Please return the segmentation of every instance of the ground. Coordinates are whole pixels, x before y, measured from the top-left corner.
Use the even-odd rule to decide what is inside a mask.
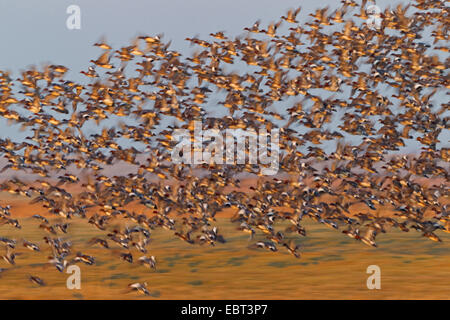
[[[43,252],[35,253],[19,245],[17,250],[20,254],[16,259],[17,264],[13,267],[0,259],[0,268],[9,268],[0,275],[0,299],[7,299],[448,299],[450,295],[450,233],[437,232],[444,242],[437,243],[424,238],[414,230],[406,233],[393,230],[377,237],[378,248],[369,247],[342,234],[311,221],[306,221],[307,237],[296,238],[301,247],[302,258],[296,259],[280,246],[278,253],[249,249],[249,237],[236,229],[236,225],[229,222],[229,218],[219,215],[217,223],[220,231],[229,242],[213,246],[190,245],[174,237],[172,232],[162,229],[153,230],[148,255],[154,255],[157,260],[157,270],[153,271],[136,263],[130,264],[119,259],[119,254],[124,251],[110,241],[111,249],[105,249],[87,245],[88,240],[95,236],[104,236],[104,232],[96,229],[78,217],[72,221],[67,235],[59,235],[73,242],[74,253],[78,251],[96,257],[96,265],[90,266],[79,263],[81,270],[81,290],[68,290],[66,284],[69,274],[59,272],[46,261],[51,252],[42,239],[46,234],[30,216],[44,211],[17,201],[13,207],[20,211],[19,220],[23,227],[21,231],[6,225],[0,227],[0,236],[21,240],[26,234],[26,239],[40,244]],[[366,272],[369,265],[378,265],[381,270],[381,290],[368,290],[366,283],[369,276]],[[147,282],[151,295],[147,297],[134,292],[126,292],[127,284],[136,282]],[[29,275],[40,276],[46,283],[46,287],[39,287],[28,280]],[[132,248],[135,260],[143,255]],[[54,224],[60,220],[57,216],[51,220]],[[261,235],[254,240],[263,239]]]

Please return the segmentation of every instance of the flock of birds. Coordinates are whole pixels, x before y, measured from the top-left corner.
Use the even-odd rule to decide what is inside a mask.
[[[64,238],[72,218],[83,219],[105,235],[90,240],[88,244],[106,248],[121,248],[120,259],[128,263],[139,263],[150,269],[156,269],[157,260],[147,252],[153,229],[163,228],[186,243],[213,246],[227,241],[215,225],[216,213],[231,207],[236,212],[231,219],[239,230],[250,235],[252,248],[276,252],[282,248],[299,259],[301,247],[288,234],[307,235],[303,218],[312,219],[367,245],[377,247],[376,236],[393,228],[406,232],[413,228],[432,241],[440,241],[438,230],[450,232],[450,218],[447,204],[450,151],[448,141],[440,141],[438,136],[449,129],[449,103],[433,104],[433,96],[449,88],[448,73],[449,58],[442,62],[440,56],[448,53],[449,9],[442,0],[417,0],[380,13],[381,25],[377,28],[367,24],[366,1],[343,0],[339,9],[322,8],[310,15],[306,23],[297,22],[300,7],[263,29],[259,20],[239,36],[230,39],[224,32],[210,33],[210,39],[186,38],[197,50],[186,58],[157,36],[139,36],[128,46],[115,50],[103,39],[94,45],[103,51],[83,75],[87,78],[84,84],[65,79],[68,68],[60,65],[49,65],[40,70],[31,67],[14,80],[8,72],[0,71],[0,117],[32,134],[19,142],[2,134],[0,138],[0,155],[9,162],[1,171],[16,170],[30,178],[11,177],[1,183],[0,190],[27,197],[64,221],[53,225],[45,216],[35,214],[36,226],[46,235],[41,244],[0,237],[0,245],[5,248],[4,261],[14,267],[19,244],[38,254],[48,246],[53,254],[47,260],[59,272],[76,263],[95,265],[96,257],[72,249],[72,242]],[[227,128],[280,128],[280,174],[273,177],[258,177],[248,191],[241,188],[242,174],[258,175],[259,165],[206,163],[198,166],[171,163],[174,130],[181,128],[192,130],[194,121],[202,121],[205,127],[223,130]],[[21,225],[8,204],[0,207],[0,224],[20,229]],[[119,162],[126,163],[132,173],[108,175],[103,171]],[[410,155],[400,152],[409,143],[420,143],[421,149]],[[128,288],[149,295],[147,283],[131,283]],[[129,222],[123,229],[111,226],[119,217]],[[31,275],[29,280],[41,287],[46,281]],[[355,203],[365,206],[358,212],[351,208]],[[425,178],[439,183],[423,183],[417,178]],[[392,211],[389,216],[379,214],[381,209]],[[139,213],[128,208],[140,204]],[[326,148],[333,140],[335,150]],[[214,117],[214,111],[224,115]],[[240,72],[230,70],[237,66]]]

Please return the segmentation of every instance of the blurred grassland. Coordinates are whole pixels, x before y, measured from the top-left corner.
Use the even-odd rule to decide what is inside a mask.
[[[120,252],[127,252],[109,240],[110,249],[87,245],[88,240],[95,236],[105,238],[107,232],[98,230],[84,220],[77,218],[71,221],[68,234],[57,234],[73,243],[71,259],[77,251],[96,257],[96,265],[90,266],[78,263],[81,269],[81,290],[68,290],[65,283],[70,274],[58,272],[55,267],[47,263],[51,250],[42,239],[47,233],[38,227],[39,223],[31,218],[21,218],[22,230],[17,230],[5,225],[0,227],[0,235],[19,240],[25,235],[27,240],[39,243],[42,252],[34,253],[18,243],[16,252],[20,253],[14,266],[10,266],[2,258],[0,268],[9,268],[0,275],[0,299],[394,299],[450,299],[450,233],[437,232],[444,242],[436,243],[424,238],[415,229],[407,233],[392,230],[377,237],[378,248],[371,248],[340,233],[313,222],[306,220],[307,238],[288,234],[302,245],[302,258],[296,259],[280,246],[278,252],[248,249],[249,244],[265,238],[258,234],[250,243],[248,235],[236,230],[236,225],[230,223],[228,218],[218,218],[217,225],[228,242],[211,246],[190,245],[173,236],[173,232],[162,229],[153,230],[147,256],[154,255],[157,260],[157,271],[151,270],[135,262],[143,254],[132,248],[135,263],[131,264],[118,259]],[[369,265],[378,265],[381,269],[381,290],[368,290],[366,284],[369,275],[365,272]],[[147,297],[134,292],[127,293],[127,284],[136,282],[147,282],[152,296]],[[29,275],[40,276],[46,283],[46,287],[39,287],[28,280]],[[278,229],[282,230],[289,224],[279,224]],[[128,222],[113,221],[112,226]],[[58,218],[50,220],[56,224]]]

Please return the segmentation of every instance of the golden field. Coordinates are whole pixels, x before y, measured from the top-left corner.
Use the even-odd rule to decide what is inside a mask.
[[[12,206],[13,217],[18,218],[23,229],[18,230],[8,225],[0,226],[0,236],[18,239],[16,252],[20,253],[14,266],[8,265],[4,260],[0,260],[0,268],[9,268],[0,275],[0,299],[7,299],[332,299],[450,299],[450,233],[438,232],[443,242],[435,243],[423,237],[413,229],[407,233],[392,230],[377,237],[378,248],[371,248],[342,234],[311,221],[306,221],[307,237],[293,236],[302,247],[302,258],[296,259],[283,247],[279,246],[279,251],[274,253],[262,250],[249,249],[247,245],[265,237],[259,234],[250,242],[248,235],[236,230],[236,224],[232,224],[227,215],[218,215],[217,224],[220,232],[227,239],[227,243],[210,246],[190,245],[173,236],[173,232],[162,229],[153,230],[147,256],[154,255],[157,260],[157,271],[151,270],[136,263],[137,258],[143,255],[135,249],[131,249],[135,262],[131,264],[119,259],[119,254],[126,251],[109,241],[111,248],[107,249],[87,245],[88,240],[95,236],[105,237],[106,231],[97,230],[85,220],[78,218],[71,220],[68,234],[57,234],[73,243],[72,256],[78,251],[96,257],[96,265],[90,266],[78,262],[81,269],[81,290],[68,290],[65,283],[70,274],[58,272],[55,267],[47,263],[51,251],[42,238],[49,234],[38,228],[39,222],[29,217],[36,213],[44,214],[44,209],[28,205],[22,201],[8,201]],[[369,265],[378,265],[381,269],[381,290],[368,290],[366,284],[369,275],[365,272]],[[134,292],[127,292],[127,284],[147,281],[151,296],[144,296]],[[23,247],[19,242],[26,234],[26,240],[40,244],[41,252],[35,253]],[[29,275],[38,276],[46,282],[46,286],[39,287],[28,280]],[[113,221],[110,227],[122,227],[130,221]],[[51,223],[61,222],[60,218],[47,216]],[[278,228],[283,231],[285,225],[281,223]]]

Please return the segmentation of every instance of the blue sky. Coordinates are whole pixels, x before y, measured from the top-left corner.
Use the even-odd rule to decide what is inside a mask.
[[[138,34],[153,34],[164,33],[166,39],[172,40],[171,48],[186,53],[190,52],[189,43],[183,39],[189,36],[199,35],[205,37],[211,32],[222,30],[234,35],[243,33],[243,28],[250,26],[258,19],[262,19],[263,25],[279,18],[290,8],[303,7],[299,16],[303,22],[313,19],[306,15],[319,7],[330,6],[330,10],[336,9],[339,0],[302,1],[296,0],[230,0],[226,1],[210,0],[86,0],[43,0],[37,1],[25,0],[0,0],[0,36],[3,44],[0,53],[0,68],[16,71],[31,65],[38,65],[49,62],[66,65],[73,71],[84,70],[89,64],[89,60],[98,55],[99,49],[92,46],[102,35],[106,36],[109,43],[116,48],[126,44]],[[67,7],[74,4],[81,8],[81,30],[70,30],[66,28]],[[382,9],[388,4],[392,6],[402,1],[384,1],[376,1]]]
[[[331,11],[341,5],[339,0],[302,1],[286,0],[230,0],[226,1],[210,0],[77,0],[43,0],[37,1],[25,0],[0,0],[0,36],[3,45],[0,51],[0,69],[11,71],[15,79],[21,70],[32,65],[41,66],[46,63],[66,65],[70,70],[67,78],[78,81],[82,78],[79,72],[86,69],[90,65],[89,60],[98,57],[100,50],[91,45],[104,36],[115,49],[128,44],[135,36],[144,34],[153,35],[164,33],[164,40],[173,40],[170,49],[180,51],[183,55],[187,55],[194,50],[184,38],[197,35],[207,39],[209,32],[224,31],[229,35],[243,34],[243,28],[251,26],[257,19],[261,19],[263,27],[285,14],[287,9],[301,6],[302,10],[298,18],[302,23],[313,20],[308,14],[328,5]],[[69,30],[66,26],[66,21],[69,16],[66,12],[67,7],[74,4],[81,8],[81,30]],[[377,0],[376,4],[383,9],[389,5],[393,8],[404,1]],[[0,135],[10,135],[13,129],[6,128],[4,120],[0,120]],[[447,129],[443,136],[447,141],[450,136]],[[415,142],[410,148],[414,149],[421,146]]]

